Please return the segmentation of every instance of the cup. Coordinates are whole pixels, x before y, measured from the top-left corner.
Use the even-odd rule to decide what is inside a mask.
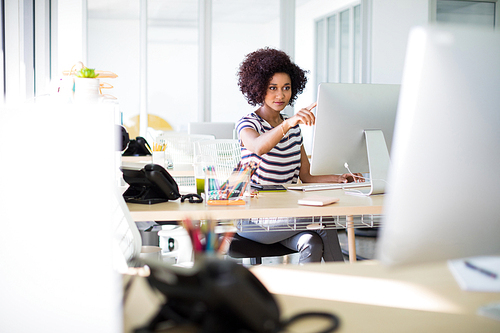
[[[223,172],[218,172],[213,168],[208,168],[206,172],[205,185],[205,204],[208,205],[214,204],[219,205],[244,205],[249,203],[250,193],[250,174],[246,172],[234,171],[227,177],[225,177]]]
[[[155,164],[157,164],[163,167],[165,166],[165,151],[153,151],[152,154],[152,162]]]
[[[207,167],[212,164],[212,157],[205,155],[198,155],[194,157],[194,174],[196,186],[197,194],[200,195],[205,191],[205,180]]]

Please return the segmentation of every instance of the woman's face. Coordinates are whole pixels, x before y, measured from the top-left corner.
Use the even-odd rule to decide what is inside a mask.
[[[292,92],[291,80],[288,74],[284,73],[275,73],[271,79],[268,86],[264,101],[264,106],[270,108],[275,111],[280,112],[287,106],[290,100]]]

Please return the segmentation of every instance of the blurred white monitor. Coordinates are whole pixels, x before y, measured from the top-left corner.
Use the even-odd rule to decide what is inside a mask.
[[[214,135],[216,139],[234,139],[235,129],[235,122],[190,122],[188,125],[188,134],[197,134]]]
[[[500,184],[500,34],[491,30],[466,30],[453,27],[430,26],[414,28],[410,34],[403,74],[400,100],[394,136],[391,165],[385,202],[383,223],[378,242],[377,256],[384,264],[410,264],[483,255],[500,254],[500,212],[498,208]]]
[[[311,174],[315,175],[324,174],[342,174],[348,172],[345,162],[352,172],[370,173],[371,187],[366,189],[363,194],[375,194],[384,193],[389,163],[389,153],[391,146],[400,88],[400,85],[392,84],[356,84],[322,83],[319,86],[316,113],[316,123],[314,129],[311,164]]]

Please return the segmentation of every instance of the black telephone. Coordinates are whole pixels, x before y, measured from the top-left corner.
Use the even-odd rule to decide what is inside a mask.
[[[123,153],[123,156],[144,156],[151,155],[151,148],[145,138],[139,136],[135,139],[129,140],[128,147]]]
[[[171,200],[175,200],[181,197],[178,186],[174,179],[172,177],[162,166],[155,164],[147,164],[142,169],[138,169],[123,167],[120,168],[123,174],[124,180],[131,186],[124,192],[123,196],[126,202],[134,203],[149,204],[164,202]]]
[[[181,325],[194,325],[199,333],[274,333],[281,332],[288,326],[298,320],[308,317],[320,317],[330,322],[330,326],[320,333],[332,332],[338,328],[339,320],[334,314],[320,312],[300,313],[285,321],[280,321],[280,310],[274,298],[264,286],[248,269],[234,261],[205,256],[196,258],[194,266],[190,268],[172,266],[162,262],[139,259],[139,264],[149,266],[151,271],[148,280],[152,288],[156,289],[166,296],[166,301],[160,308],[156,316],[144,327],[135,330],[135,333],[152,333],[161,324],[168,322]]]

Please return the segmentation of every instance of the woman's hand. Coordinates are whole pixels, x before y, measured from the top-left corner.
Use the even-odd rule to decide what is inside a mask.
[[[317,102],[315,102],[305,108],[303,108],[297,112],[294,116],[290,117],[287,121],[291,122],[290,123],[290,127],[292,127],[296,125],[297,124],[304,124],[308,126],[311,126],[315,124],[315,117],[311,110],[317,106]]]
[[[361,173],[344,173],[346,174],[338,175],[339,179],[339,183],[361,182],[365,182],[365,178],[363,177]]]

